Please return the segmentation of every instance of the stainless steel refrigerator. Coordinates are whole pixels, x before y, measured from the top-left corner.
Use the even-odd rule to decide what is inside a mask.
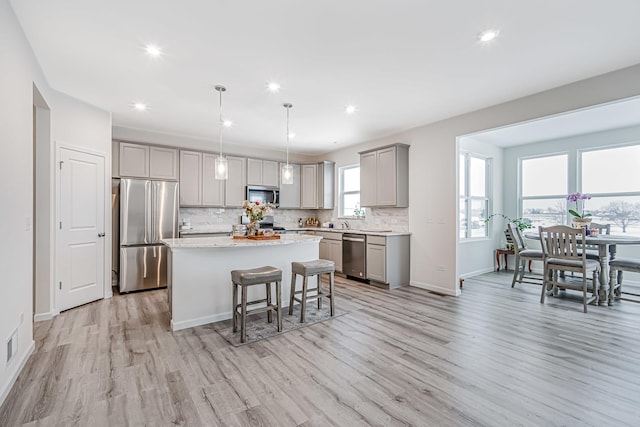
[[[168,248],[160,243],[161,239],[178,237],[178,183],[171,181],[162,181],[139,179],[121,179],[120,186],[120,253],[119,288],[121,292],[126,292],[163,287],[167,287],[167,256]]]

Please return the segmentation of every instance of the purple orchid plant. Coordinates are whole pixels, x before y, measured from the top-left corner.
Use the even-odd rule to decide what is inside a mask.
[[[588,213],[585,214],[584,210],[586,202],[584,201],[591,199],[591,196],[587,194],[582,194],[579,192],[569,194],[566,198],[567,200],[576,203],[576,210],[570,209],[568,211],[571,215],[577,218],[586,218],[592,215]],[[581,212],[577,212],[578,208]],[[582,203],[579,202],[582,201]]]

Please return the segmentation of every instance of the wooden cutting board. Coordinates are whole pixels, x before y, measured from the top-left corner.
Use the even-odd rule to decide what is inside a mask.
[[[262,235],[256,236],[247,236],[248,239],[255,240],[276,240],[281,238],[280,235],[275,234],[277,235],[267,236]]]

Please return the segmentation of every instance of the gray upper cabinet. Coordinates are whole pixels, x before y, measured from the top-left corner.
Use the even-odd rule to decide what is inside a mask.
[[[202,160],[202,206],[220,207],[224,206],[225,198],[225,181],[215,179],[215,159],[218,154],[203,153]]]
[[[317,199],[318,197],[317,207],[320,209],[333,209],[334,205],[335,171],[335,162],[323,161],[318,164]]]
[[[224,201],[225,181],[215,179],[215,162],[216,154],[182,150],[180,153],[180,206],[197,206],[220,207],[224,206]]]
[[[203,153],[199,152],[181,150],[180,153],[180,206],[202,206],[202,187],[203,175],[202,171],[203,161],[202,163]]]
[[[301,166],[298,164],[290,164],[293,169],[293,184],[284,184],[280,183],[280,208],[291,208],[296,209],[301,207]],[[286,164],[282,163],[281,162],[280,167]]]
[[[300,207],[304,209],[332,209],[334,205],[335,162],[324,161],[317,164],[307,164],[301,165],[301,203]]]
[[[178,180],[178,150],[173,148],[158,147],[139,144],[121,142],[119,145],[119,175],[123,177],[134,177],[158,179],[173,180]]]
[[[149,178],[149,146],[122,142],[119,149],[119,173],[121,177],[140,177]]]
[[[151,146],[149,149],[149,177],[157,179],[174,180],[178,179],[178,149]]]
[[[279,185],[279,173],[278,162],[274,161],[255,159],[247,159],[247,185],[271,186],[276,187]]]
[[[301,166],[301,202],[300,207],[304,209],[318,209],[317,201],[318,202],[317,192],[318,164],[305,164]]]
[[[228,161],[228,178],[225,182],[225,206],[230,207],[241,207],[245,199],[246,173],[246,159],[238,157],[226,156]]]
[[[360,153],[360,176],[361,188],[360,200],[363,207],[385,206],[390,207],[408,207],[408,154],[409,146],[401,144],[394,145]]]

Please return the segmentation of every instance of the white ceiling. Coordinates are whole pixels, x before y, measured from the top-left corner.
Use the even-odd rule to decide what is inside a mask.
[[[180,2],[173,0],[97,1],[75,0],[10,0],[49,82],[53,88],[112,112],[114,125],[217,140],[218,98],[212,86],[223,83],[229,89],[225,94],[225,115],[236,123],[225,135],[225,142],[278,149],[285,147],[285,102],[292,102],[291,127],[296,134],[291,151],[313,154],[380,137],[624,67],[640,62],[640,0],[541,0],[533,2],[506,0],[400,0],[392,1],[350,0],[297,1],[293,0],[193,0]],[[476,36],[483,29],[499,27],[501,36],[486,46],[477,41]],[[161,59],[150,59],[143,50],[146,43],[158,44],[164,53]],[[283,85],[278,95],[267,92],[266,83],[273,80]],[[147,102],[150,111],[138,112],[131,108],[134,101]],[[355,104],[359,110],[350,117],[343,112],[346,104]]]

